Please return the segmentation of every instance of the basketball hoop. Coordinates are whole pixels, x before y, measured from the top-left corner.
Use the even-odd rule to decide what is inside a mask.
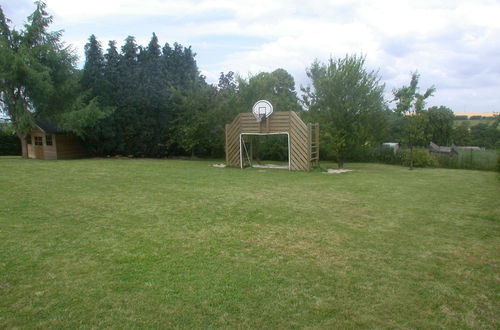
[[[265,120],[271,115],[273,111],[273,107],[271,103],[269,101],[265,100],[260,100],[256,102],[252,108],[252,112],[258,123]]]

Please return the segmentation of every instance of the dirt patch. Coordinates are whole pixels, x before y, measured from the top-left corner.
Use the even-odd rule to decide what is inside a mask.
[[[351,172],[353,171],[349,169],[328,169],[327,172],[327,174],[337,174]]]

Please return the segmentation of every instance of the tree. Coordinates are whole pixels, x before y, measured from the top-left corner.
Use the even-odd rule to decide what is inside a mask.
[[[254,76],[250,76],[248,80],[240,78],[238,82],[242,111],[250,111],[253,105],[256,101],[264,99],[270,101],[273,106],[274,111],[295,111],[300,109],[295,89],[295,82],[293,77],[286,70],[279,68],[272,72],[262,72]]]
[[[491,149],[500,148],[500,117],[496,116],[490,123],[480,123],[471,127],[470,130],[471,140],[471,144]]]
[[[454,114],[452,110],[444,106],[438,106],[440,107],[433,106],[422,112],[427,118],[426,135],[431,139],[429,140],[440,145],[450,145],[453,139],[453,132]]]
[[[166,155],[165,140],[168,133],[170,115],[168,105],[168,101],[170,93],[167,82],[169,77],[161,57],[161,48],[158,43],[158,38],[154,32],[148,45],[145,49],[141,49],[138,59],[138,78],[140,82],[137,92],[137,97],[139,101],[137,105],[139,118],[137,118],[141,127],[139,133],[138,138],[141,146],[137,152],[152,156],[159,157]]]
[[[209,104],[203,105],[205,91],[206,83],[199,73],[193,53],[190,48],[185,48],[175,42],[173,48],[167,44],[161,49],[155,33],[146,47],[137,45],[133,36],[128,36],[119,54],[114,41],[110,41],[108,49],[102,60],[99,42],[92,35],[86,47],[86,63],[84,67],[82,83],[94,93],[98,92],[99,100],[104,106],[116,108],[112,115],[103,120],[86,132],[85,139],[96,154],[121,154],[139,156],[158,157],[200,150],[192,147],[197,141],[192,143],[187,140],[193,140],[193,127],[197,125],[203,133],[205,125],[198,125],[203,116],[192,115],[196,112],[204,112],[209,108]],[[193,126],[184,130],[187,134],[180,134],[181,124]],[[191,102],[200,106],[193,112],[187,105]],[[197,98],[190,101],[190,97]]]
[[[409,158],[410,169],[413,169],[413,150],[414,146],[423,143],[422,141],[426,141],[425,130],[427,119],[423,113],[426,99],[434,94],[435,90],[434,86],[427,89],[423,95],[419,93],[418,81],[420,76],[417,72],[413,72],[409,85],[393,90],[394,99],[392,100],[396,102],[395,112],[404,117],[406,137],[406,142],[410,149],[410,160]]]
[[[237,114],[245,110],[242,107],[239,92],[238,80],[233,71],[229,71],[227,74],[221,72],[218,84],[215,88],[215,94],[214,105],[209,110],[209,117],[211,118],[210,139],[210,148],[211,152],[210,156],[215,157],[224,157],[225,139],[225,125],[233,121]]]
[[[469,121],[462,121],[458,126],[454,128],[452,137],[453,141],[453,144],[460,146],[465,146],[470,145],[471,136],[470,135],[470,126],[468,122]]]
[[[191,47],[184,48],[181,44],[175,43],[173,45],[173,49],[167,42],[162,49],[162,58],[164,67],[168,76],[168,87],[173,87],[188,88],[192,87],[192,83],[200,78],[199,71],[195,59],[196,54],[192,52]]]
[[[365,56],[347,55],[343,58],[337,59],[330,58],[326,64],[315,61],[307,71],[307,75],[311,81],[312,85],[302,89],[304,93],[302,101],[308,111],[307,116],[309,120],[321,122],[321,133],[322,149],[330,152],[336,157],[339,168],[342,168],[346,159],[363,146],[373,144],[381,138],[381,133],[384,129],[384,113],[385,105],[383,97],[384,87],[376,71],[368,71],[364,68],[365,62]]]
[[[100,42],[96,39],[95,35],[91,35],[88,43],[84,46],[86,60],[84,66],[81,80],[83,89],[91,89],[93,94],[97,96],[98,95],[103,92],[104,84],[104,71],[105,61]]]
[[[74,76],[75,72],[75,57],[69,48],[60,41],[62,31],[49,32],[48,27],[52,21],[52,17],[45,10],[46,6],[44,2],[37,0],[35,10],[28,18],[23,30],[18,31],[9,27],[10,22],[5,16],[0,6],[0,103],[1,111],[9,117],[21,142],[23,157],[27,158],[27,148],[26,135],[34,126],[34,119],[37,114],[48,116],[54,115],[66,109],[75,96],[77,81]]]
[[[177,88],[173,90],[172,101],[174,107],[179,114],[176,117],[174,123],[176,129],[173,135],[173,140],[181,149],[192,157],[196,155],[211,155],[214,147],[214,140],[218,141],[217,137],[213,134],[216,127],[217,118],[212,111],[215,107],[215,89],[203,82],[198,82],[193,84],[190,88],[184,89]]]

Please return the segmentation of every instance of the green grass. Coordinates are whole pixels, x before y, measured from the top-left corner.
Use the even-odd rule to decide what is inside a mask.
[[[137,327],[186,328],[358,328],[500,328],[500,260],[500,186],[498,175],[492,172],[437,169],[408,169],[403,167],[368,164],[347,164],[354,172],[334,175],[318,172],[304,173],[273,170],[215,168],[207,161],[114,160],[43,161],[0,158],[0,328],[133,328]]]
[[[458,127],[459,126],[463,123],[468,123],[468,124],[470,127],[475,126],[479,124],[486,124],[488,125],[492,123],[495,119],[495,117],[487,117],[489,118],[475,119],[469,119],[465,120],[459,119],[458,120],[456,119],[453,121],[454,127]]]

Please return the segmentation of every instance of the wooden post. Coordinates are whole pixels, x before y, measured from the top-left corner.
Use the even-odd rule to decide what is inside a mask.
[[[313,138],[312,136],[313,132],[313,128],[311,123],[308,123],[308,147],[309,145],[308,152],[308,169],[310,170],[311,163],[313,159],[312,160],[313,148]]]
[[[319,123],[316,123],[316,145],[317,150],[316,157],[316,166],[319,166],[320,150],[320,128]]]
[[[253,144],[254,136],[250,136],[250,148],[249,157],[250,167],[253,167]]]
[[[228,134],[229,124],[225,124],[225,157],[226,165],[229,166],[229,161],[228,144]]]

